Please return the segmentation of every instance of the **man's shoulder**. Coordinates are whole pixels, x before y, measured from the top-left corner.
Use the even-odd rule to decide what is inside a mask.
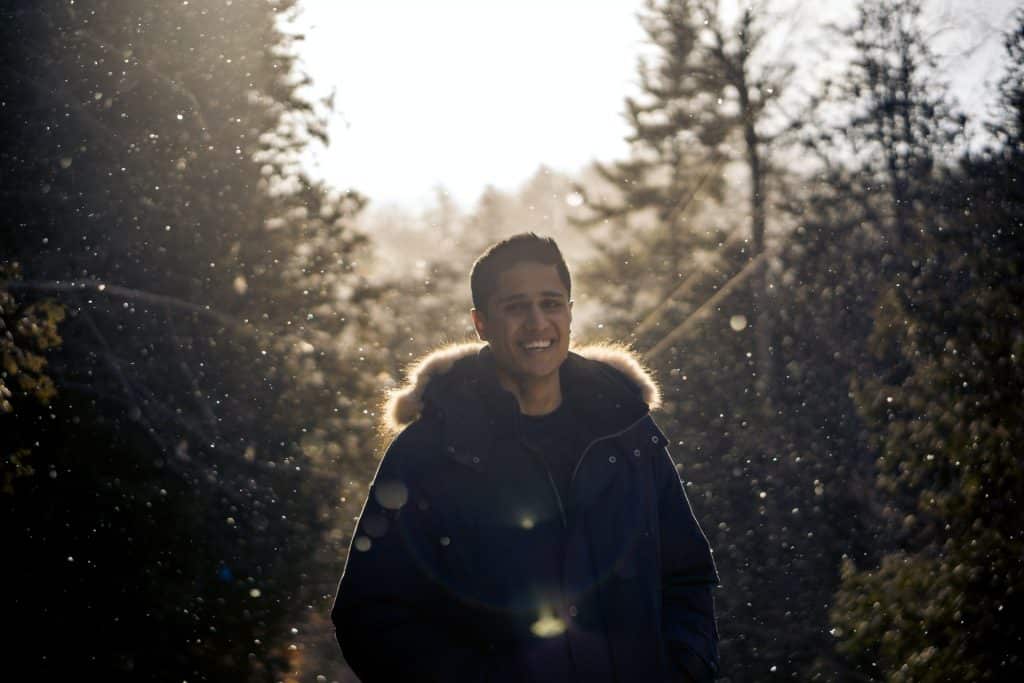
[[[415,418],[411,423],[407,424],[393,435],[385,451],[385,457],[393,459],[405,459],[421,457],[435,451],[440,451],[441,435],[440,426],[436,417],[431,412],[425,412]]]
[[[470,343],[446,345],[428,353],[408,369],[406,381],[400,388],[391,391],[382,409],[381,420],[382,428],[391,433],[397,433],[406,428],[423,415],[429,404],[450,391],[452,386],[476,367],[475,361],[482,345]]]
[[[444,452],[441,425],[436,415],[430,411],[426,411],[399,431],[386,447],[380,466],[380,471],[415,482],[430,479],[440,471],[447,460]]]
[[[649,409],[655,410],[661,405],[661,395],[660,388],[651,371],[644,364],[640,356],[628,346],[622,344],[603,343],[574,348],[567,361],[568,377],[569,381],[582,384],[589,390],[599,391],[603,386],[613,396],[624,393],[638,398],[648,405]]]

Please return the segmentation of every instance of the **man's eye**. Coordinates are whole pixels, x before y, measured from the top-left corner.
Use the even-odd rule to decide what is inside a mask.
[[[562,302],[557,300],[550,300],[546,301],[542,304],[545,308],[552,309],[557,309],[562,307]]]

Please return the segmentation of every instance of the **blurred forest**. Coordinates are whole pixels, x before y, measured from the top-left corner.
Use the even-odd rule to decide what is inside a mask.
[[[712,0],[650,0],[639,17],[652,49],[638,67],[638,91],[626,99],[631,155],[569,175],[543,166],[516,192],[488,188],[470,210],[459,207],[440,186],[431,210],[363,218],[367,197],[311,179],[299,161],[309,144],[325,144],[330,102],[313,99],[286,22],[297,0],[135,3],[128,0],[4,2],[0,168],[5,221],[0,232],[0,439],[7,622],[5,677],[37,680],[354,681],[339,655],[327,615],[362,499],[381,453],[375,411],[408,362],[437,344],[470,337],[468,267],[483,246],[514,232],[532,230],[557,237],[574,268],[578,340],[626,341],[644,355],[664,386],[666,405],[659,415],[694,509],[711,541],[723,582],[717,593],[724,681],[1024,681],[1024,455],[1024,187],[1024,9],[1007,29],[997,108],[973,123],[948,95],[919,1],[861,0],[855,21],[832,32],[852,57],[840,75],[797,97],[787,87],[804,65],[773,60],[764,48],[780,25],[764,5],[754,3],[727,21]]]

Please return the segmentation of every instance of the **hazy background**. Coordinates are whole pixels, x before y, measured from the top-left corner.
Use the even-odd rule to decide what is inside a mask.
[[[1024,16],[1018,3],[869,0],[841,4],[774,2],[325,2],[290,0],[35,0],[0,7],[0,198],[0,501],[9,635],[2,670],[11,680],[95,677],[108,681],[351,681],[328,617],[355,523],[386,442],[378,429],[380,405],[414,360],[442,343],[470,339],[468,268],[488,244],[524,229],[556,236],[574,276],[574,340],[629,343],[663,386],[664,406],[656,414],[696,515],[711,543],[723,582],[716,592],[724,681],[1016,681],[1023,677],[1024,355]]]

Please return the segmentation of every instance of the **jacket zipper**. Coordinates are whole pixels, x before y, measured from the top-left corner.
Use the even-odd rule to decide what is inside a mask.
[[[520,436],[521,443],[535,456],[544,470],[551,490],[556,502],[564,529],[568,528],[566,511],[550,470],[542,453],[526,440]]]
[[[585,447],[576,464],[570,479],[568,491],[571,500],[572,489],[577,473],[589,450],[596,444],[602,441],[615,438],[622,435],[631,430],[642,421],[648,417],[649,413],[645,414],[621,430],[610,434],[595,438]],[[562,504],[559,498],[559,506],[561,510]],[[563,522],[565,519],[565,515],[563,511]],[[556,498],[558,496],[556,489]]]
[[[594,439],[584,448],[575,466],[570,479],[568,492],[570,496],[577,473],[588,451],[596,444],[605,440],[617,437],[629,431],[646,418],[650,414],[648,412],[620,431],[602,436]],[[531,451],[540,456],[541,463],[545,470],[550,487],[557,504],[564,530],[568,531],[567,513],[550,470],[542,455],[537,450],[531,448],[524,439],[523,442]],[[574,671],[576,668],[575,657],[569,640],[565,639],[565,646]],[[564,584],[562,588],[563,602],[565,594]]]
[[[595,438],[583,450],[573,470],[569,484],[569,491],[570,495],[578,471],[589,450],[596,444],[602,441],[618,437],[632,429],[650,414],[646,413],[620,431]],[[542,455],[524,440],[523,443],[534,453],[540,456],[541,462],[547,476],[548,482],[556,502],[564,529],[568,528],[567,512],[564,504],[550,470]]]
[[[545,465],[545,469],[549,483],[557,503],[563,525],[563,529],[568,529],[567,516],[562,500],[549,468]]]

